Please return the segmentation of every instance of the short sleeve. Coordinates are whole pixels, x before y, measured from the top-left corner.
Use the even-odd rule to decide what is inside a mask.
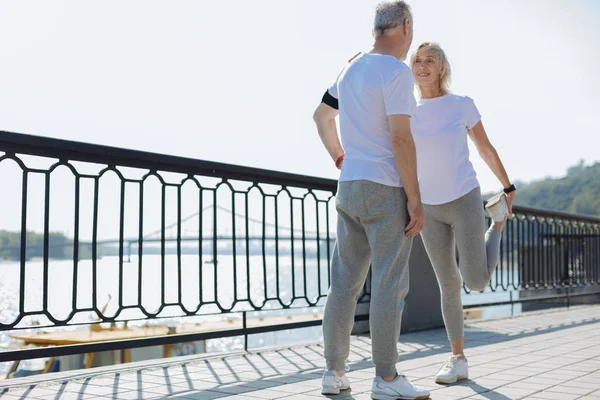
[[[402,114],[412,116],[416,102],[414,96],[414,78],[412,72],[409,68],[399,68],[392,76],[387,84],[383,89],[383,93],[384,103],[386,111],[386,115]]]
[[[469,97],[465,97],[465,108],[467,125],[467,129],[471,129],[481,120],[481,116],[473,100]]]
[[[339,75],[338,78],[325,92],[322,98],[322,103],[324,103],[337,110],[339,110],[338,91],[338,87],[337,83],[339,79]]]
[[[333,97],[336,99],[339,99],[338,92],[337,78],[336,80],[328,89],[328,93]]]

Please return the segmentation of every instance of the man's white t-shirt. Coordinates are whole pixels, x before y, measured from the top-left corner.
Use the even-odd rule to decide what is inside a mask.
[[[388,116],[396,114],[412,115],[416,105],[414,94],[414,79],[410,68],[393,56],[376,54],[362,54],[350,62],[341,73],[336,81],[329,89],[329,93],[339,100],[339,119],[341,142],[346,154],[338,181],[366,180],[390,186],[402,186],[392,150]]]
[[[463,196],[479,186],[476,173],[469,159],[468,136],[468,130],[473,128],[481,118],[472,98],[450,94],[435,98],[418,100],[416,111],[411,120],[411,128],[417,151],[418,178],[423,204],[436,205],[450,202]]]

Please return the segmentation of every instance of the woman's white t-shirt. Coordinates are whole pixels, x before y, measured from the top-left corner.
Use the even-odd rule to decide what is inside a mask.
[[[435,98],[418,100],[416,110],[411,119],[411,127],[417,151],[417,161],[419,182],[423,204],[435,205],[447,203],[457,199],[479,186],[476,173],[469,159],[468,136],[468,129],[475,127],[481,117],[473,101],[470,97],[449,94]]]

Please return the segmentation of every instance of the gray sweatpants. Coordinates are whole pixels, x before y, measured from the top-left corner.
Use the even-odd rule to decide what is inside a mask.
[[[377,376],[395,376],[398,358],[397,345],[405,296],[408,292],[409,284],[408,262],[413,239],[405,237],[404,229],[408,222],[407,199],[403,188],[387,186],[369,181],[360,180],[339,182],[336,203],[338,216],[337,229],[337,240],[333,250],[331,269],[331,283],[323,317],[324,353],[328,369],[343,370],[350,351],[350,336],[354,321],[357,300],[365,281],[370,265],[372,270],[370,310],[370,329],[372,341],[372,354]]]
[[[439,205],[424,205],[425,217],[425,224],[421,234],[425,248],[432,264],[439,284],[441,295],[443,316],[449,340],[464,338],[463,313],[461,297],[462,284],[460,275],[469,289],[476,291],[482,291],[490,280],[492,273],[498,264],[501,236],[501,232],[489,229],[486,231],[483,203],[479,187],[462,197],[451,202]],[[458,248],[459,261],[457,266],[455,249]]]

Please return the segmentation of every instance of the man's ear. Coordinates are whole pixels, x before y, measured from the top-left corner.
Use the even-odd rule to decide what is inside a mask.
[[[411,26],[411,20],[408,18],[407,17],[404,21],[404,34],[408,36],[410,32]]]

